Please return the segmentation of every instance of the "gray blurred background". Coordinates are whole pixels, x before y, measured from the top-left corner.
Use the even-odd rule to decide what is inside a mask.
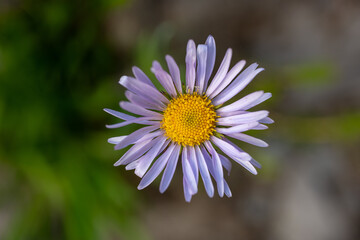
[[[0,239],[204,239],[335,240],[360,239],[360,42],[360,1],[298,1],[176,0],[92,1],[25,1],[1,0],[0,5]],[[131,75],[131,66],[137,65],[154,78],[150,71],[152,59],[164,63],[165,54],[172,54],[183,70],[187,40],[191,38],[198,44],[204,42],[209,34],[215,37],[217,48],[217,67],[229,46],[233,49],[233,64],[244,58],[248,64],[256,62],[266,69],[238,97],[257,90],[272,91],[273,97],[256,109],[268,109],[275,123],[264,131],[254,131],[249,134],[263,139],[270,144],[269,148],[258,148],[239,142],[241,146],[264,166],[256,177],[234,163],[228,182],[233,193],[233,198],[208,198],[202,185],[190,204],[184,202],[180,167],[169,188],[163,195],[158,192],[158,181],[139,192],[136,188],[139,180],[133,173],[111,166],[123,153],[113,151],[112,146],[106,143],[106,138],[129,133],[138,126],[115,130],[106,130],[103,126],[116,120],[102,112],[103,107],[118,109],[118,101],[124,99],[124,89],[117,82],[121,75]]]

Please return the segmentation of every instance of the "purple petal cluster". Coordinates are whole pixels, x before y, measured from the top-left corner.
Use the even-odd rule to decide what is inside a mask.
[[[128,101],[120,102],[120,107],[135,116],[108,109],[103,109],[108,113],[124,121],[106,127],[111,128],[117,128],[132,124],[139,124],[145,126],[128,135],[110,138],[108,142],[114,144],[116,150],[130,147],[122,157],[116,162],[114,166],[125,165],[127,170],[133,170],[141,179],[138,189],[143,189],[153,182],[162,173],[159,192],[163,193],[169,186],[178,165],[182,167],[185,200],[189,202],[194,194],[198,193],[198,183],[200,177],[210,198],[214,196],[215,186],[220,197],[227,196],[232,196],[229,186],[224,177],[224,170],[230,175],[233,160],[252,173],[257,175],[257,169],[262,166],[248,154],[229,140],[232,138],[261,147],[269,146],[264,141],[248,135],[243,132],[250,130],[260,130],[267,129],[266,124],[270,124],[274,121],[268,117],[269,112],[264,110],[250,112],[249,109],[270,98],[272,94],[259,91],[249,94],[230,104],[226,103],[240,93],[264,68],[258,68],[258,64],[254,63],[243,70],[246,64],[244,60],[239,61],[230,69],[232,50],[228,49],[217,71],[213,72],[215,63],[216,53],[215,39],[210,35],[204,44],[196,45],[193,40],[189,40],[187,46],[185,60],[186,67],[185,80],[181,80],[179,67],[173,58],[167,54],[165,58],[167,64],[168,72],[162,68],[159,62],[154,61],[151,70],[166,92],[166,94],[159,91],[148,77],[138,67],[133,67],[133,77],[127,76],[121,77],[119,83],[127,89],[125,93]],[[161,126],[164,112],[170,101],[185,93],[191,94],[195,92],[207,97],[215,107],[218,118],[216,124],[215,133],[210,138],[199,145],[191,146],[182,146],[168,138]]]

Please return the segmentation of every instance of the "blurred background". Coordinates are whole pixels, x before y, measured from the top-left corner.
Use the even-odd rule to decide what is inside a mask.
[[[10,240],[21,239],[95,239],[161,239],[224,239],[335,240],[360,239],[360,78],[360,2],[356,0],[320,0],[316,1],[284,0],[267,1],[235,0],[139,0],[127,1],[105,0],[63,0],[35,1],[25,0],[0,0],[0,239]],[[113,163],[122,155],[123,151],[114,151],[106,138],[127,134],[139,127],[134,126],[113,130],[106,129],[105,124],[116,123],[115,118],[102,111],[103,107],[119,109],[118,102],[124,99],[124,88],[117,84],[121,75],[131,75],[131,67],[136,64],[154,79],[150,71],[152,59],[164,63],[164,54],[171,54],[184,70],[186,42],[191,38],[197,43],[203,43],[209,34],[214,35],[217,46],[217,67],[229,46],[234,51],[232,64],[245,58],[248,63],[256,62],[265,68],[239,97],[256,90],[272,91],[273,97],[256,109],[268,109],[275,122],[267,131],[254,131],[249,133],[268,142],[271,146],[265,149],[238,143],[263,165],[257,176],[253,176],[240,166],[233,164],[233,169],[228,181],[233,193],[233,198],[208,198],[202,186],[189,205],[184,200],[182,186],[182,174],[178,167],[169,189],[163,194],[158,193],[158,181],[141,191],[137,190],[138,178],[123,167],[113,168]]]

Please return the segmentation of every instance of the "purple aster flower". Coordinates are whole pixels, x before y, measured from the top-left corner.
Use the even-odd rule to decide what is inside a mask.
[[[158,62],[154,61],[151,70],[166,92],[159,91],[148,77],[138,67],[132,67],[134,77],[124,76],[118,82],[128,90],[124,93],[129,101],[120,102],[120,107],[136,116],[130,115],[109,109],[103,109],[108,113],[125,121],[111,125],[107,125],[108,128],[119,128],[133,123],[145,126],[128,135],[109,138],[109,143],[115,144],[116,151],[131,146],[128,150],[114,165],[126,165],[126,170],[135,170],[135,174],[142,178],[138,187],[139,190],[148,186],[163,172],[160,184],[161,194],[168,188],[179,161],[182,167],[185,200],[189,202],[194,194],[198,192],[198,183],[200,176],[210,198],[214,196],[214,187],[212,177],[215,181],[218,193],[221,198],[224,194],[230,198],[232,194],[224,176],[224,169],[230,174],[232,164],[229,158],[241,165],[253,174],[257,174],[257,170],[261,165],[245,152],[229,140],[231,138],[240,140],[261,147],[265,147],[269,145],[261,140],[245,134],[244,131],[268,129],[266,125],[274,122],[268,116],[268,111],[247,111],[251,108],[270,98],[272,94],[258,91],[245,96],[230,104],[226,103],[242,91],[263,68],[257,68],[258,64],[254,63],[241,72],[245,65],[245,61],[241,60],[229,70],[232,54],[232,50],[228,48],[217,72],[213,74],[216,52],[214,37],[209,36],[204,44],[195,45],[193,40],[188,41],[185,60],[186,66],[186,73],[185,82],[181,79],[178,65],[172,57],[167,54],[166,59],[169,72],[165,71]]]

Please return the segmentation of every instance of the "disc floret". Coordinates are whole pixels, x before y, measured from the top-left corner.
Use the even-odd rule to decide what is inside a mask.
[[[173,141],[183,146],[190,146],[199,145],[210,138],[215,132],[216,120],[217,116],[214,107],[209,99],[205,95],[201,95],[196,92],[192,93],[182,94],[176,98],[172,99],[166,108],[163,115],[163,119],[161,122],[161,128],[165,131],[165,135]]]

